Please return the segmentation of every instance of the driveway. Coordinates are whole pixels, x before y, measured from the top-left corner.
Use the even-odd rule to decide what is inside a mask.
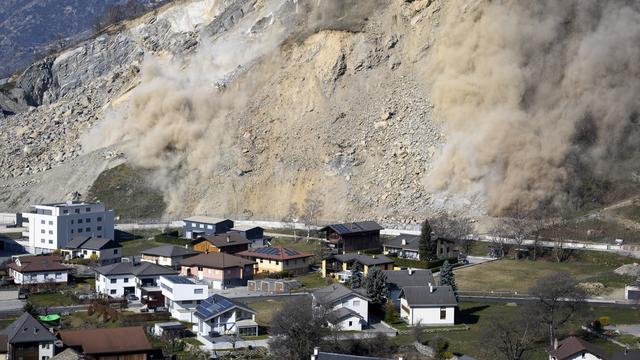
[[[628,334],[638,337],[640,337],[640,324],[634,324],[632,325],[628,325],[608,326],[604,328],[609,329],[618,329],[621,333]]]

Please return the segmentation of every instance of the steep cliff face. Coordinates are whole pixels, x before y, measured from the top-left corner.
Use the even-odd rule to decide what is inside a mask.
[[[639,86],[638,67],[628,44],[640,34],[631,24],[640,16],[637,4],[622,0],[606,4],[570,1],[560,6],[554,2],[429,0],[407,1],[195,0],[179,2],[125,24],[122,30],[102,36],[30,66],[0,98],[6,118],[0,121],[2,208],[23,207],[33,202],[56,200],[75,190],[85,194],[102,170],[124,162],[149,174],[148,181],[164,192],[168,215],[203,213],[232,216],[282,217],[292,203],[302,203],[310,194],[325,201],[323,218],[372,218],[391,223],[416,223],[427,213],[444,210],[472,216],[503,212],[516,207],[532,208],[598,198],[616,181],[627,181],[636,165],[638,101],[626,96]],[[599,75],[582,80],[580,68]],[[603,99],[616,100],[615,112]],[[613,51],[618,57],[601,57]]]

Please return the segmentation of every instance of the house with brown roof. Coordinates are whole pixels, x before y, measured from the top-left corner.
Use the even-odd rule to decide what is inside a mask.
[[[327,243],[339,252],[347,252],[361,250],[380,249],[380,231],[384,228],[374,221],[362,221],[357,222],[338,224],[333,224],[323,227],[318,231],[325,232]]]
[[[254,248],[235,254],[256,262],[255,272],[271,273],[286,272],[294,274],[302,274],[308,272],[311,259],[314,254],[304,252],[280,246],[274,247],[266,247]]]
[[[90,359],[101,360],[121,359],[136,360],[147,360],[152,351],[152,347],[145,333],[143,327],[122,327],[118,328],[106,328],[71,330],[60,330],[57,337],[64,343],[65,347],[71,348],[78,352],[82,353]]]
[[[221,252],[229,254],[233,254],[247,250],[252,242],[244,237],[243,235],[237,232],[228,232],[228,233],[213,235],[208,235],[200,237],[193,241],[193,250],[205,253],[216,253]]]
[[[180,260],[198,254],[198,252],[187,248],[175,245],[167,244],[141,251],[141,261],[153,263],[169,267],[178,269],[180,265]]]
[[[12,262],[8,264],[9,276],[13,279],[14,283],[21,285],[48,284],[62,284],[67,282],[69,272],[70,268],[62,264],[62,258],[57,255],[38,255],[36,256],[22,256],[18,257]]]
[[[208,282],[214,289],[222,289],[228,286],[247,286],[247,280],[252,279],[256,262],[240,257],[224,253],[205,253],[181,260],[181,275],[192,277]]]
[[[556,341],[553,348],[548,351],[550,360],[606,360],[608,358],[602,349],[584,340],[574,336],[571,336],[559,342]]]

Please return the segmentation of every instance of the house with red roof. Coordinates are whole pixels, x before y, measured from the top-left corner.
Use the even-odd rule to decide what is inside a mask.
[[[15,260],[7,265],[9,271],[9,275],[13,280],[15,284],[23,285],[32,284],[48,284],[67,283],[70,268],[62,264],[62,258],[57,255],[38,255],[36,256],[22,256],[15,258]]]
[[[285,272],[296,274],[308,273],[310,262],[314,254],[304,252],[294,249],[278,246],[274,247],[261,247],[240,252],[235,255],[237,255],[256,262],[255,269],[256,272],[272,273]]]

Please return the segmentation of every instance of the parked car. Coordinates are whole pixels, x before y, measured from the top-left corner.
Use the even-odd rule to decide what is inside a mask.
[[[18,299],[26,299],[29,297],[30,291],[28,288],[20,288],[18,294]]]
[[[129,294],[126,296],[127,300],[131,301],[135,301],[140,299],[134,294]]]
[[[162,306],[158,307],[156,307],[155,310],[156,313],[161,312],[168,312],[168,309],[166,307]]]

